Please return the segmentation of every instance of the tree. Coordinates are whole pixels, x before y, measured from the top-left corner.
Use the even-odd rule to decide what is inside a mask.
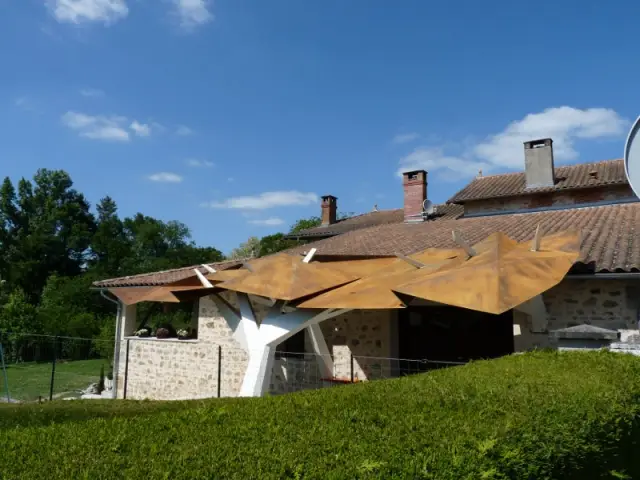
[[[18,183],[18,193],[16,197],[9,180],[4,181],[0,195],[0,221],[2,225],[3,257],[2,264],[7,279],[11,285],[22,288],[29,299],[35,303],[50,273],[73,276],[82,272],[88,258],[89,248],[95,225],[93,216],[89,210],[89,205],[84,196],[72,188],[73,184],[67,172],[39,169],[31,182],[23,179]]]
[[[132,248],[130,238],[127,238],[122,220],[118,217],[116,204],[114,200],[107,196],[100,200],[96,208],[98,215],[97,214],[96,230],[91,241],[92,258],[89,264],[93,266],[105,277],[114,277],[120,275],[123,271],[127,258],[131,256]]]
[[[41,333],[41,326],[38,321],[35,307],[29,303],[28,299],[24,291],[17,287],[8,297],[5,304],[0,308],[0,331],[8,331],[16,334],[27,333]]]
[[[304,230],[320,226],[322,221],[320,217],[315,216],[305,219],[299,219],[291,226],[289,234],[297,233]]]
[[[242,243],[239,247],[235,248],[229,255],[230,259],[237,259],[252,258],[260,256],[260,240],[255,236],[249,238],[246,242]]]

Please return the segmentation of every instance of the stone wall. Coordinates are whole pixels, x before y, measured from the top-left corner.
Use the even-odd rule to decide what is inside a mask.
[[[199,303],[198,330],[198,339],[186,341],[174,339],[130,338],[127,390],[127,399],[177,399],[210,397],[217,395],[218,369],[218,346],[222,348],[221,397],[238,395],[248,360],[248,355],[232,337],[232,332],[211,298],[203,296]],[[118,397],[123,398],[127,339],[121,342],[118,385]],[[257,316],[264,315],[265,308],[257,304],[254,308]],[[235,304],[235,296],[231,294],[222,294],[231,304]]]
[[[350,379],[351,373],[351,354],[354,358],[354,378],[362,380],[388,376],[391,363],[388,359],[395,353],[391,334],[396,313],[388,310],[355,310],[321,323],[321,328],[329,349],[334,358],[334,377],[341,379]]]
[[[567,191],[560,191],[548,193],[539,193],[514,197],[508,197],[479,200],[466,202],[464,205],[465,214],[476,214],[484,212],[490,212],[540,208],[552,206],[571,205],[614,200],[630,198],[634,198],[634,193],[628,185],[622,185],[620,186],[609,186],[602,188],[590,188]]]
[[[544,294],[543,298],[549,315],[547,327],[538,331],[532,331],[530,319],[524,314],[520,312],[514,312],[514,323],[519,323],[521,330],[521,335],[515,337],[516,351],[524,351],[535,347],[540,348],[555,346],[548,336],[549,331],[585,324],[619,331],[625,335],[629,335],[628,330],[637,332],[638,324],[638,301],[637,296],[634,292],[634,287],[640,284],[632,281],[596,279],[592,280],[565,280]]]

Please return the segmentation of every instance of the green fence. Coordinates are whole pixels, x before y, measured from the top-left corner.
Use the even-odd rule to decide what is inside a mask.
[[[8,332],[0,332],[0,342],[2,353],[2,361],[0,365],[0,402],[33,402],[67,398],[78,398],[84,394],[103,395],[108,396],[109,392],[113,351],[113,343],[101,340],[28,334],[15,334]]]

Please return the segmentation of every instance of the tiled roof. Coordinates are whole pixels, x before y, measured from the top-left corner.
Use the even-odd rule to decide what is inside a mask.
[[[394,209],[390,210],[385,210],[375,211],[347,218],[327,226],[321,226],[308,229],[289,235],[290,238],[323,238],[337,235],[356,230],[369,227],[388,224],[395,224],[404,222],[404,213],[403,209]],[[436,215],[428,221],[451,219],[459,217],[463,212],[463,207],[458,205],[447,204],[436,205]]]
[[[456,248],[452,239],[452,229],[457,229],[472,244],[482,240],[492,233],[500,231],[519,241],[531,239],[538,224],[548,234],[571,229],[582,231],[582,241],[580,262],[594,268],[597,272],[630,271],[640,271],[640,202],[604,206],[547,211],[543,212],[500,215],[457,219],[415,224],[403,223],[382,225],[350,232],[292,249],[292,254],[313,248],[317,249],[316,255],[381,256],[392,256],[397,253],[409,255],[430,247],[441,248]]]
[[[207,273],[206,269],[200,265],[196,265],[186,267],[129,276],[103,280],[94,282],[93,286],[100,288],[122,287],[145,286],[155,286],[162,285],[182,280],[193,275],[193,271],[196,267],[202,273]],[[219,271],[228,269],[238,265],[242,262],[235,260],[207,264]]]
[[[447,203],[463,203],[468,201],[502,197],[516,196],[535,193],[558,191],[572,189],[590,188],[599,186],[628,184],[624,169],[623,160],[610,160],[591,163],[585,163],[555,168],[556,184],[552,187],[546,187],[531,189],[526,188],[524,172],[477,177],[450,199]]]

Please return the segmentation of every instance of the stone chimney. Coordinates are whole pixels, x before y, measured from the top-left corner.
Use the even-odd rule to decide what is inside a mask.
[[[425,220],[422,215],[424,202],[427,198],[427,172],[423,170],[407,172],[403,173],[404,203],[404,218],[405,222],[421,222]]]
[[[553,142],[551,138],[537,140],[524,142],[526,188],[550,187],[555,185],[555,180],[553,150],[552,144]]]
[[[327,226],[336,223],[337,219],[337,197],[330,195],[326,195],[321,197],[322,201],[321,206],[322,213],[321,211],[322,226]]]

